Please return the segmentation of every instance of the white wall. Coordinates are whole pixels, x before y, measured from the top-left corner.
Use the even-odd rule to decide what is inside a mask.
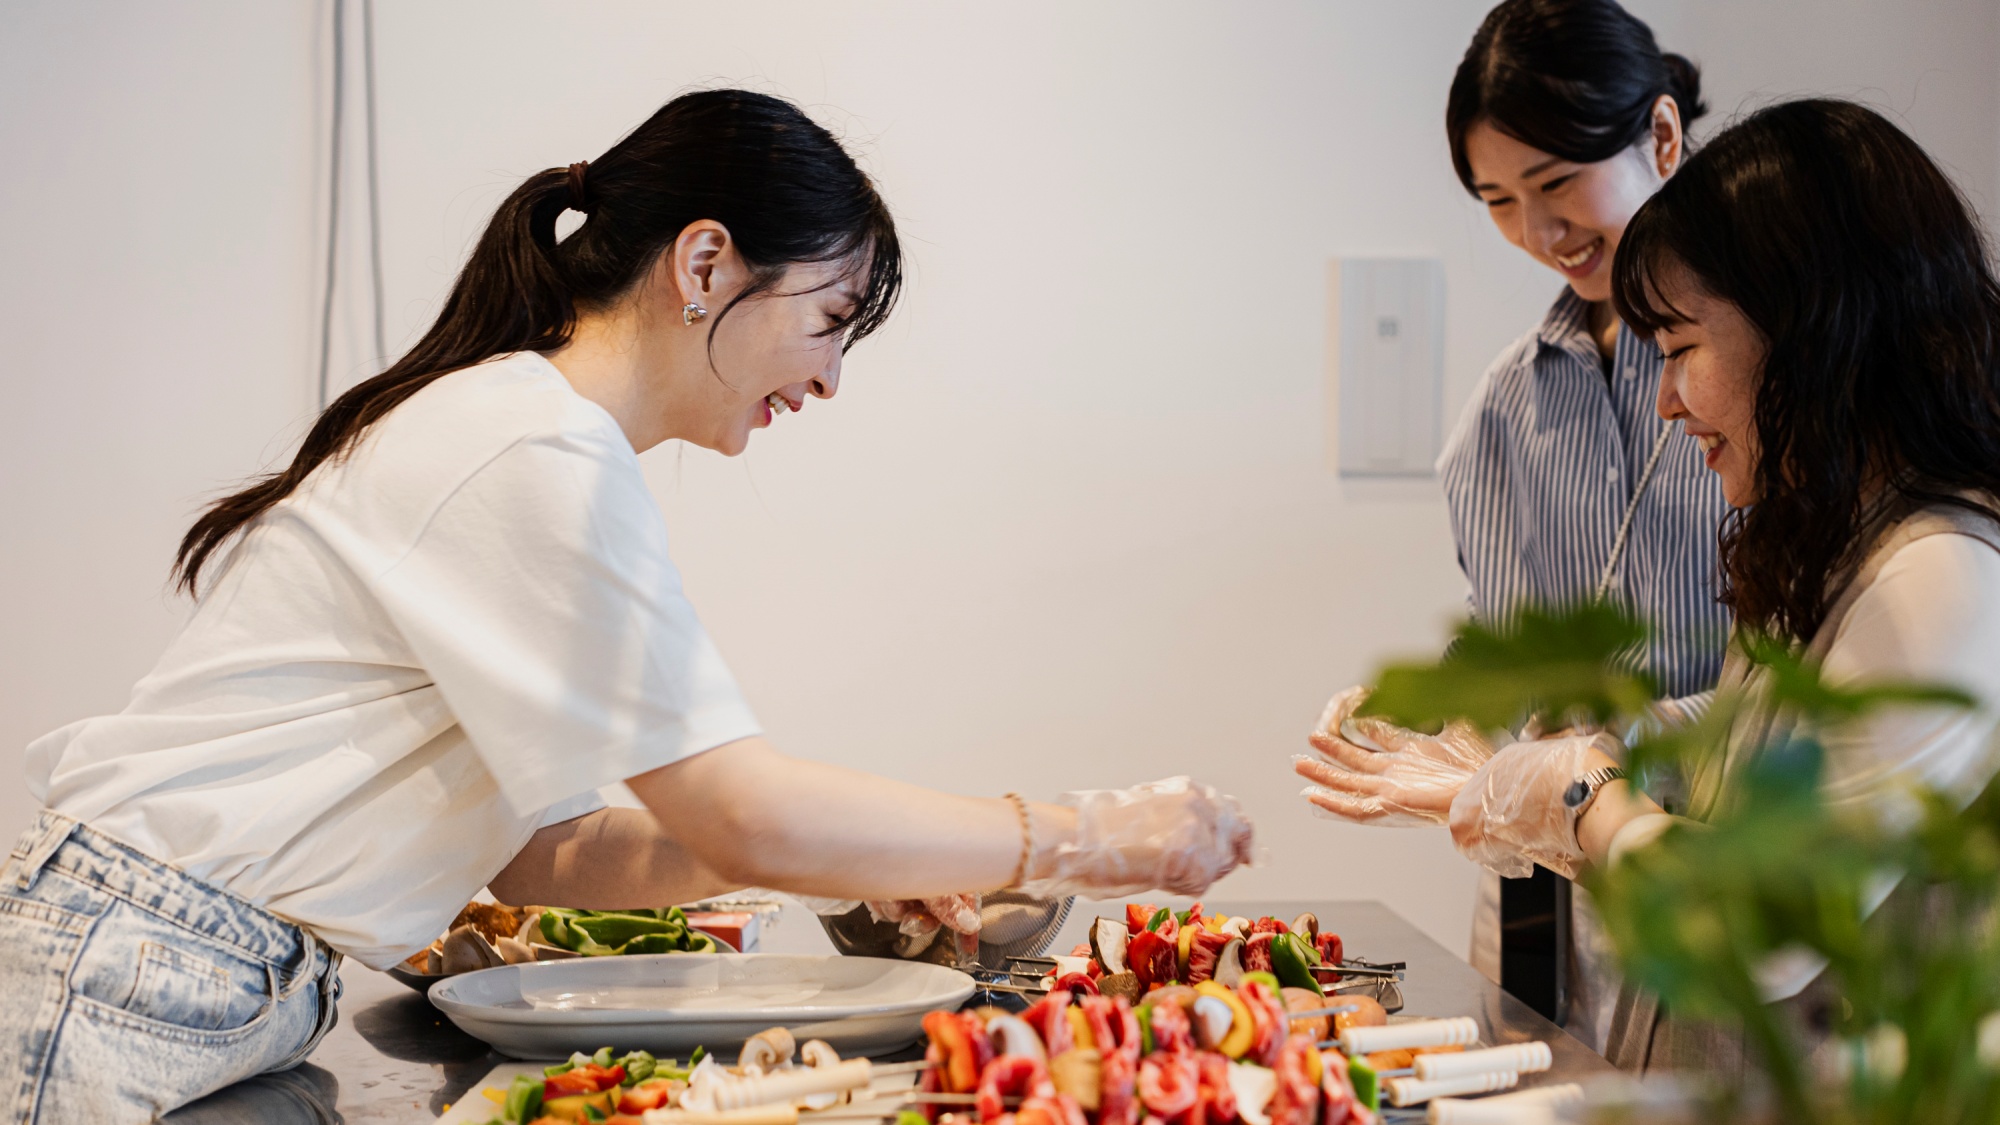
[[[783,419],[739,461],[668,448],[647,458],[690,589],[776,740],[789,749],[961,791],[1041,794],[1191,771],[1244,797],[1271,858],[1216,892],[1236,897],[1381,897],[1451,947],[1463,949],[1473,874],[1438,833],[1362,831],[1306,818],[1286,762],[1323,699],[1389,656],[1433,648],[1461,592],[1434,487],[1346,487],[1323,468],[1324,263],[1338,254],[1427,253],[1448,263],[1448,406],[1455,411],[1490,355],[1540,315],[1557,283],[1502,244],[1454,183],[1440,140],[1444,85],[1485,3],[1011,4],[570,5],[463,1],[382,3],[379,21],[386,267],[391,345],[419,331],[488,211],[528,171],[593,156],[673,93],[696,84],[743,83],[798,99],[857,145],[897,211],[915,266],[906,304],[882,336],[853,353],[839,399]],[[172,545],[200,496],[283,455],[312,401],[327,10],[207,1],[163,11],[104,4],[13,4],[0,14],[0,140],[14,167],[0,187],[16,235],[0,280],[9,410],[0,413],[1,743],[17,747],[58,723],[117,706],[184,612],[161,588]],[[1753,92],[1856,91],[1896,110],[1985,203],[2000,196],[1996,20],[1983,3],[1641,3],[1666,43],[1706,61],[1719,110]],[[366,374],[357,346],[354,288],[343,290],[341,383]],[[26,794],[0,788],[0,835],[28,817]]]

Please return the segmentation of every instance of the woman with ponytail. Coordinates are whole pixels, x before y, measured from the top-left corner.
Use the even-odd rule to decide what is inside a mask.
[[[1501,236],[1567,283],[1545,317],[1496,358],[1472,394],[1438,465],[1473,618],[1497,626],[1520,610],[1608,598],[1658,627],[1638,662],[1668,696],[1663,713],[1696,709],[1720,673],[1729,620],[1716,591],[1716,533],[1728,508],[1695,440],[1652,414],[1664,362],[1651,337],[1624,328],[1610,299],[1613,264],[1626,223],[1683,162],[1687,127],[1704,112],[1697,69],[1687,58],[1660,50],[1650,29],[1613,0],[1507,0],[1488,12],[1449,87],[1445,123],[1452,164],[1464,189],[1483,204]],[[1484,882],[1471,943],[1474,963],[1601,1050],[1616,983],[1607,946],[1579,894],[1568,949],[1558,948],[1555,918],[1571,910],[1568,886],[1541,870],[1530,879]],[[1442,823],[1441,808],[1404,808],[1374,785],[1370,752],[1323,724],[1312,744],[1327,759],[1301,759],[1297,772],[1316,783],[1307,796],[1327,813],[1365,823]],[[1516,961],[1501,950],[1503,906],[1509,935],[1540,934]],[[1360,697],[1350,689],[1328,706],[1328,717],[1346,714]]]
[[[836,393],[844,351],[884,323],[902,281],[897,234],[883,199],[834,138],[786,101],[726,89],[680,96],[597,159],[535,174],[498,208],[431,328],[407,356],[327,407],[288,466],[210,507],[184,538],[175,573],[195,612],[121,713],[73,723],[30,746],[29,777],[46,807],[0,873],[0,1057],[14,1077],[0,1101],[0,1120],[142,1122],[242,1077],[297,1064],[332,1024],[342,956],[385,969],[428,944],[482,886],[503,900],[601,908],[686,901],[751,885],[878,904],[884,914],[977,929],[965,892],[1013,886],[1034,894],[1198,893],[1247,857],[1251,832],[1234,801],[1185,778],[1041,803],[947,795],[783,755],[769,744],[685,597],[636,455],[671,438],[736,455],[755,431]],[[645,809],[603,808],[598,788],[626,782]],[[557,216],[569,209],[584,222],[558,241]]]

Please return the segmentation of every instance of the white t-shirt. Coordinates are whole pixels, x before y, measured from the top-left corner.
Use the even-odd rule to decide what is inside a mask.
[[[300,490],[257,520],[216,569],[190,620],[120,714],[83,720],[41,738],[28,748],[29,784],[45,804],[303,926],[362,963],[385,968],[429,942],[541,826],[598,808],[596,789],[760,731],[684,593],[668,552],[666,528],[629,442],[610,415],[578,394],[542,355],[518,352],[440,378],[389,413],[345,460],[321,466]]]

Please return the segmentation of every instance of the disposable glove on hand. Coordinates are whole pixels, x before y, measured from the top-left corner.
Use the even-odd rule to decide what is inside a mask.
[[[1456,848],[1469,859],[1504,877],[1526,877],[1536,863],[1573,880],[1585,862],[1575,833],[1575,818],[1563,799],[1567,790],[1583,774],[1617,757],[1622,748],[1614,736],[1599,734],[1515,743],[1499,751],[1462,788],[1450,806],[1449,824]]]
[[[1082,791],[1065,794],[1055,802],[1075,809],[1075,830],[1045,837],[1046,826],[1037,820],[1027,874],[1017,889],[1030,896],[1049,898],[1077,894],[1106,899],[1153,890],[1182,895],[1198,895],[1223,876],[1252,857],[1253,829],[1237,800],[1184,777],[1176,777],[1124,789]]]
[[[956,894],[918,900],[899,900],[867,903],[871,916],[877,920],[897,923],[900,932],[907,936],[916,936],[942,926],[958,934],[977,935],[981,926],[979,894]]]
[[[1405,729],[1380,718],[1354,716],[1370,689],[1355,686],[1333,697],[1308,740],[1323,757],[1295,756],[1294,771],[1314,783],[1301,794],[1319,809],[1337,818],[1375,826],[1396,827],[1446,824],[1452,802],[1462,786],[1494,754],[1491,745],[1472,725],[1456,721],[1435,735]]]

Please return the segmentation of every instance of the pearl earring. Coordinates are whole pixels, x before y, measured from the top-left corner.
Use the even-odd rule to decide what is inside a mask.
[[[685,304],[682,311],[685,325],[691,326],[697,321],[706,317],[708,310],[693,302]]]

